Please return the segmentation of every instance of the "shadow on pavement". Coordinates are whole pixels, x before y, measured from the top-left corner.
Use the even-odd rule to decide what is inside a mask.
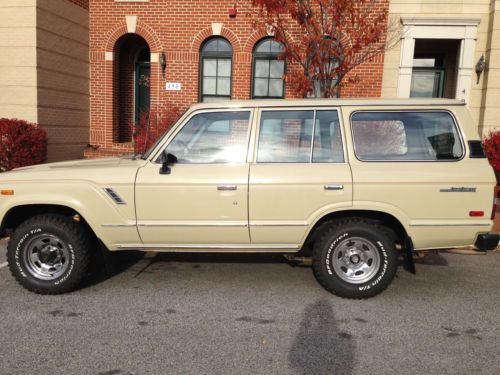
[[[326,300],[320,299],[313,304],[306,306],[297,336],[295,338],[288,356],[288,360],[292,368],[296,369],[301,374],[305,374],[322,375],[326,374],[333,375],[347,375],[352,373],[354,365],[354,357],[355,347],[352,336],[347,332],[340,331],[337,326],[335,315],[330,303]]]
[[[277,254],[260,254],[222,253],[158,253],[152,258],[150,258],[146,265],[137,272],[134,277],[137,277],[143,273],[146,272],[149,267],[156,263],[168,263],[172,262],[189,263],[195,263],[199,264],[208,263],[230,263],[253,264],[263,263],[272,264],[279,264],[279,263],[292,265],[283,255]]]
[[[124,272],[144,258],[146,253],[138,251],[126,251],[122,252],[108,252],[105,257],[101,252],[94,252],[92,259],[89,274],[84,283],[80,289],[84,289],[103,282],[115,276]]]
[[[449,266],[448,262],[439,252],[435,251],[428,251],[430,252],[425,252],[421,255],[418,257],[414,259],[415,264],[427,265],[434,266]]]

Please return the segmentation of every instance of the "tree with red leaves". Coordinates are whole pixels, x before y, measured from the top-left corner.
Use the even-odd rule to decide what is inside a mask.
[[[345,77],[357,66],[371,60],[386,49],[387,31],[388,25],[387,12],[374,12],[375,7],[379,8],[387,0],[251,0],[258,10],[257,23],[276,39],[284,44],[285,48],[282,58],[291,63],[298,63],[305,73],[301,76],[289,71],[286,78],[293,81],[304,94],[312,94],[316,97],[337,97]],[[304,33],[298,40],[292,37],[296,32],[297,28]],[[351,75],[350,80],[356,79]]]

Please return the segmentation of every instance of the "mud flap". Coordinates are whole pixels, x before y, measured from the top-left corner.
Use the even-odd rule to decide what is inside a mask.
[[[404,267],[407,271],[413,274],[416,274],[416,269],[413,257],[414,250],[414,246],[412,240],[410,236],[406,236],[404,246],[405,250],[405,254]]]

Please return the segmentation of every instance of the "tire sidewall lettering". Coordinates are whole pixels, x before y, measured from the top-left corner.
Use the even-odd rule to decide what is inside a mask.
[[[44,231],[42,227],[36,227],[25,232],[17,243],[15,249],[14,255],[14,259],[15,265],[22,277],[26,278],[30,277],[38,281],[36,282],[52,283],[55,285],[59,285],[70,277],[74,268],[75,262],[75,253],[73,244],[66,242],[68,248],[71,255],[70,258],[70,266],[66,272],[62,276],[55,280],[45,280],[39,279],[32,275],[27,271],[24,258],[25,256],[23,250],[28,250],[24,248],[25,242],[35,235]]]

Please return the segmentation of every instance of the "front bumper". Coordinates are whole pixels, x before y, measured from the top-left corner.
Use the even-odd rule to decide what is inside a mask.
[[[499,243],[500,239],[500,234],[496,233],[483,233],[478,235],[474,244],[475,247],[483,251],[492,250],[496,249]]]

